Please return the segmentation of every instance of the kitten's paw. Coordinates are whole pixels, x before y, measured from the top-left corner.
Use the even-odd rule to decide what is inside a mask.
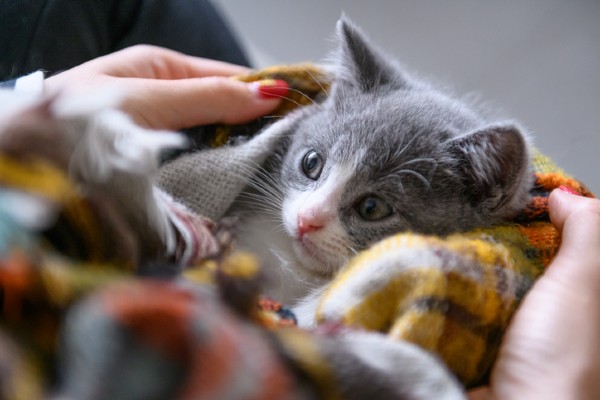
[[[320,301],[327,286],[325,285],[315,290],[314,290],[308,295],[299,301],[292,308],[297,320],[298,326],[308,329],[314,328],[317,324],[316,317],[317,308]]]

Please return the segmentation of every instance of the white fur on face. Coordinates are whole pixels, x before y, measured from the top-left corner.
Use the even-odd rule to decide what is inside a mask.
[[[356,154],[353,160],[350,160],[342,165],[333,165],[325,180],[313,191],[302,191],[296,190],[288,192],[283,204],[282,214],[283,224],[286,231],[293,243],[292,247],[295,253],[295,258],[299,261],[300,266],[322,275],[331,275],[344,265],[353,253],[351,243],[340,219],[339,212],[342,195],[355,170],[355,165],[360,159],[363,154]],[[304,233],[300,226],[301,222],[319,227]]]

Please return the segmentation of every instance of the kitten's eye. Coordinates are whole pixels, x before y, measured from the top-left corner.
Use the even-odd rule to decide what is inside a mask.
[[[393,212],[393,208],[387,203],[380,198],[375,196],[367,196],[361,200],[357,207],[357,211],[362,218],[368,221],[376,221],[381,220],[390,216]]]
[[[306,176],[313,180],[317,180],[319,177],[323,168],[323,161],[321,156],[314,150],[309,150],[311,151],[307,152],[302,161],[302,170]]]

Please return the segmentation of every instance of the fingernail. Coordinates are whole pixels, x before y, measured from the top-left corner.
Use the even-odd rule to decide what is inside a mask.
[[[581,194],[573,189],[567,186],[562,185],[558,187],[558,189],[564,192],[574,195],[581,196]]]
[[[265,99],[280,98],[285,97],[288,92],[289,88],[287,82],[277,79],[266,79],[258,81],[252,83],[254,89],[258,97]]]

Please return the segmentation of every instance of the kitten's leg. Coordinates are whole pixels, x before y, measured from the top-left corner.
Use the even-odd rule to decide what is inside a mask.
[[[298,303],[291,308],[297,319],[299,326],[303,328],[312,328],[316,326],[316,314],[319,303],[328,285],[324,285],[314,290],[302,299],[297,302]]]

